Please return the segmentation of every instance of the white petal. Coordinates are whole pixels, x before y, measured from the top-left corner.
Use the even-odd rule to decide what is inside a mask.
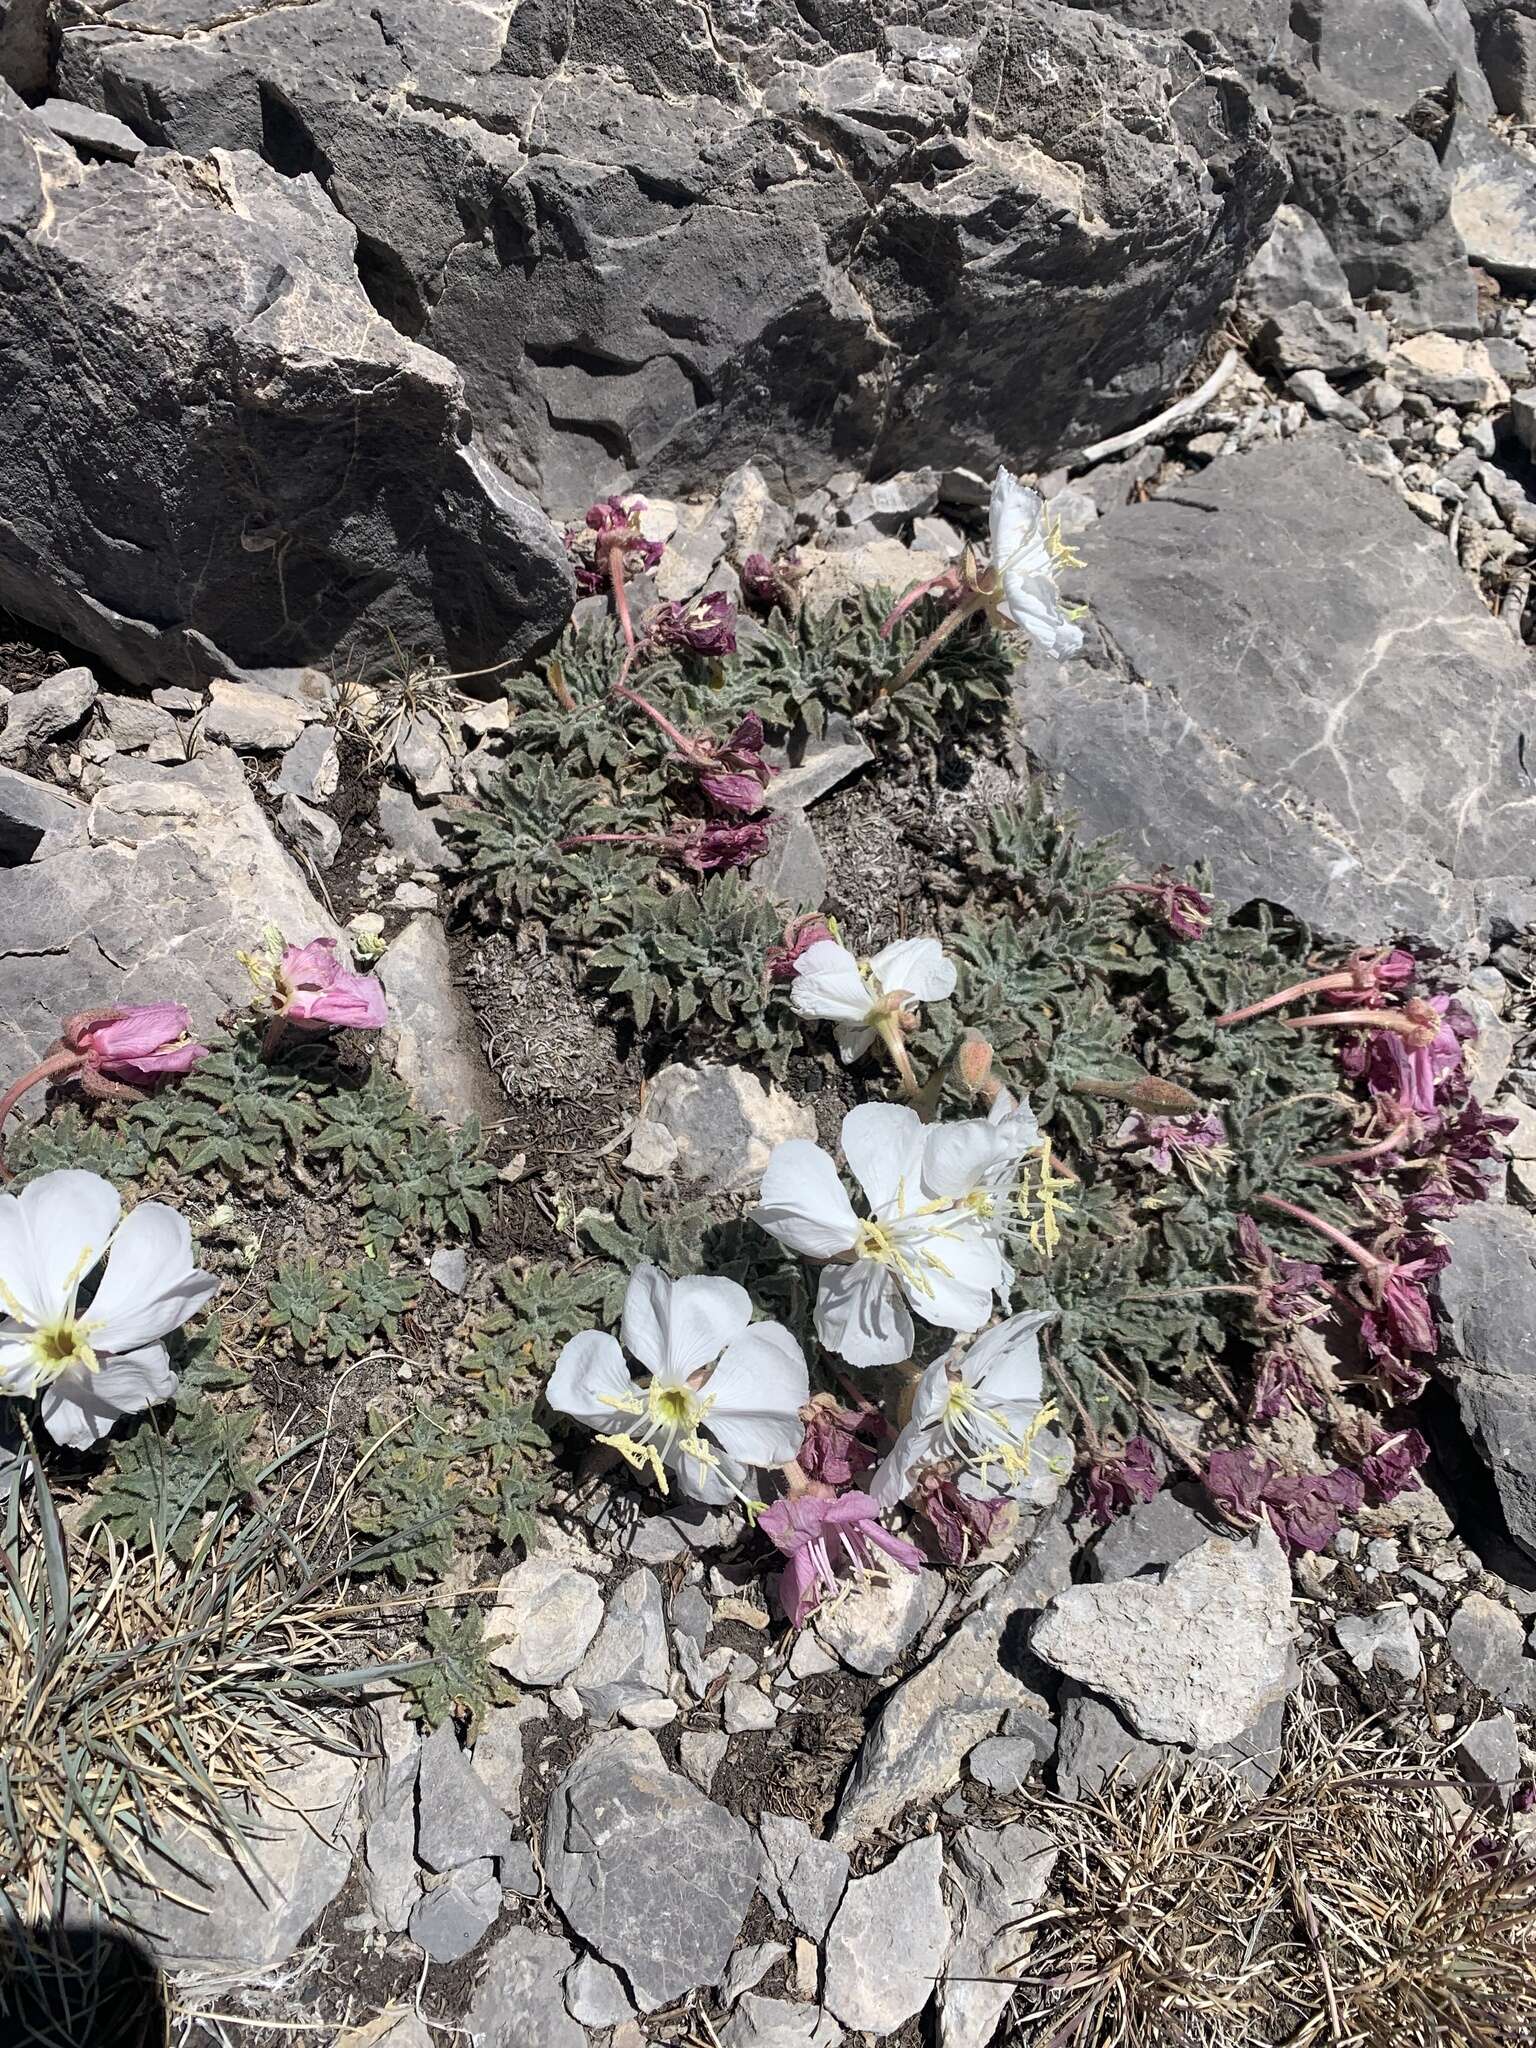
[[[989,529],[992,566],[1001,574],[1014,567],[1026,573],[1046,574],[1050,567],[1050,556],[1045,537],[1045,507],[1041,495],[1001,467],[993,482],[989,512]]]
[[[1015,1099],[1006,1089],[1001,1091],[988,1114],[988,1121],[996,1130],[1014,1155],[1021,1158],[1025,1153],[1038,1147],[1041,1136],[1037,1120],[1027,1099]]]
[[[897,941],[874,956],[870,966],[875,977],[886,994],[903,989],[917,1002],[929,1002],[947,999],[954,992],[958,971],[946,957],[938,940],[926,937]]]
[[[651,1264],[637,1267],[626,1290],[621,1332],[624,1348],[654,1373],[670,1381],[682,1381],[717,1358],[726,1345],[746,1329],[751,1319],[751,1300],[743,1288],[728,1279],[692,1275],[674,1281]]]
[[[893,1448],[874,1474],[868,1486],[870,1496],[882,1512],[888,1512],[905,1497],[916,1469],[936,1456],[936,1430],[932,1424],[920,1424],[914,1419],[903,1428]]]
[[[680,1489],[686,1496],[712,1507],[727,1506],[753,1490],[753,1475],[747,1468],[727,1458],[708,1464],[677,1450],[667,1463],[677,1479]]]
[[[980,1232],[951,1233],[933,1241],[931,1259],[920,1259],[919,1271],[922,1284],[904,1283],[903,1291],[914,1310],[929,1324],[962,1332],[980,1329],[992,1314],[994,1293],[1002,1286],[1003,1258],[995,1242]]]
[[[34,1326],[51,1321],[69,1310],[76,1285],[102,1258],[121,1212],[120,1198],[109,1182],[92,1172],[66,1169],[44,1174],[16,1196],[0,1196],[0,1299],[11,1314]]]
[[[911,1355],[914,1333],[912,1322],[888,1268],[864,1259],[849,1265],[831,1265],[822,1272],[814,1322],[819,1341],[854,1366],[865,1367],[895,1363]]]
[[[1040,1405],[1043,1389],[1043,1371],[1040,1358],[1038,1331],[1056,1318],[1054,1310],[1019,1313],[983,1333],[964,1355],[960,1369],[968,1385],[985,1388],[989,1403],[1026,1403],[1032,1408]]]
[[[808,1371],[802,1351],[789,1332],[774,1322],[754,1325],[728,1348],[702,1390],[713,1402],[702,1427],[731,1457],[751,1465],[778,1465],[795,1456],[804,1440],[804,1428],[798,1411],[809,1398]]]
[[[122,1416],[137,1413],[175,1394],[177,1381],[163,1344],[151,1343],[104,1361],[96,1372],[77,1366],[64,1371],[42,1392],[40,1408],[43,1421],[54,1441],[82,1451],[99,1442]]]
[[[856,1024],[868,1016],[874,1000],[860,971],[857,959],[849,950],[829,938],[812,944],[794,963],[794,981],[790,990],[792,1006],[802,1015]]]
[[[86,1317],[92,1347],[99,1353],[129,1351],[180,1328],[217,1290],[218,1279],[194,1266],[190,1230],[184,1218],[162,1203],[142,1203],[122,1223],[113,1239],[104,1276]]]
[[[958,1122],[928,1127],[925,1138],[921,1176],[924,1189],[931,1196],[961,1197],[981,1187],[989,1170],[1007,1155],[994,1128],[982,1119],[969,1119]]]
[[[1005,577],[1005,600],[999,607],[1005,617],[1021,629],[1054,660],[1066,659],[1080,651],[1084,638],[1081,628],[1068,618],[1055,584],[1050,575],[1009,573]]]
[[[0,1333],[0,1394],[26,1399],[34,1392],[38,1363],[30,1341],[17,1338],[13,1335]],[[13,1331],[17,1326],[8,1326]]]
[[[852,1064],[867,1053],[876,1041],[877,1033],[871,1028],[848,1024],[839,1024],[835,1030],[835,1038],[844,1064]]]
[[[881,1215],[904,1195],[904,1206],[920,1201],[921,1165],[926,1127],[913,1109],[890,1103],[862,1103],[843,1119],[841,1141],[848,1167],[864,1191],[873,1212]]]
[[[858,1220],[832,1160],[809,1140],[787,1140],[775,1147],[761,1181],[759,1205],[750,1212],[755,1222],[789,1248],[809,1257],[829,1258],[853,1247],[858,1235]]]
[[[545,1390],[545,1398],[551,1408],[576,1419],[595,1430],[608,1433],[625,1428],[625,1414],[633,1414],[638,1391],[628,1371],[618,1342],[610,1335],[595,1330],[577,1334],[563,1348]],[[602,1395],[631,1404],[625,1409],[602,1401]]]

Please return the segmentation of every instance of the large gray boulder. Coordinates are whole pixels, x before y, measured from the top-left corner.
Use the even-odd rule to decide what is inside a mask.
[[[1113,512],[1095,527],[1086,570],[1072,579],[1102,637],[1099,653],[1060,667],[1031,663],[1025,697],[1027,739],[1093,832],[1120,834],[1138,860],[1184,867],[1208,858],[1223,898],[1279,902],[1316,925],[1362,940],[1412,932],[1456,950],[1471,947],[1492,912],[1527,897],[1536,867],[1536,789],[1522,772],[1518,738],[1536,714],[1531,657],[1484,608],[1442,537],[1319,432],[1218,461],[1163,495]]]
[[[296,668],[345,651],[359,663],[400,648],[470,669],[519,656],[559,631],[573,588],[560,540],[544,516],[508,489],[471,437],[461,380],[450,364],[380,320],[356,280],[352,234],[311,179],[279,179],[254,155],[85,163],[0,85],[0,461],[6,481],[0,533],[0,606],[98,654],[120,674],[145,684]]]
[[[1458,1359],[1445,1359],[1445,1370],[1454,1377],[1462,1419],[1489,1463],[1512,1538],[1536,1558],[1536,1222],[1524,1211],[1493,1203],[1468,1206],[1440,1227],[1452,1250],[1452,1260],[1440,1277],[1440,1292]]]
[[[54,29],[54,10],[52,0],[0,0],[0,80],[17,92],[32,97],[42,95],[48,87]]]
[[[491,454],[546,503],[574,503],[627,477],[662,488],[708,483],[748,456],[790,490],[846,465],[1034,463],[1150,412],[1179,380],[1218,318],[1280,197],[1281,175],[1250,95],[1234,76],[1207,76],[1191,52],[1170,68],[1145,40],[1050,0],[914,0],[899,8],[739,0],[680,10],[673,1],[337,0],[231,10],[222,0],[141,0],[101,24],[68,28],[61,53],[62,90],[124,119],[145,139],[200,153],[217,146],[258,151],[283,172],[312,172],[359,234],[359,265],[374,302],[397,327],[458,363]]]

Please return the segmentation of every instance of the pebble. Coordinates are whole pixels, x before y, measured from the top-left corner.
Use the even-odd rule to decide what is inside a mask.
[[[951,1919],[942,1893],[943,1843],[936,1834],[904,1847],[882,1870],[850,1882],[829,1930],[824,1952],[826,2006],[848,2027],[879,2035],[889,2034],[920,2013],[930,2000],[951,1940]]]
[[[725,1688],[722,1712],[722,1725],[728,1735],[764,1731],[775,1727],[779,1713],[771,1701],[754,1686],[731,1682]]]
[[[1418,1677],[1422,1669],[1422,1656],[1408,1608],[1394,1602],[1366,1616],[1340,1616],[1334,1625],[1335,1636],[1357,1670],[1366,1675],[1379,1666],[1409,1681]]]
[[[570,1676],[581,1663],[604,1621],[603,1594],[589,1574],[534,1554],[505,1574],[499,1583],[495,1602],[485,1620],[484,1638],[492,1663],[523,1685],[551,1688]]]
[[[490,1857],[458,1868],[423,1892],[409,1919],[409,1936],[435,1963],[444,1964],[459,1960],[478,1944],[498,1917],[502,1903],[502,1888]]]

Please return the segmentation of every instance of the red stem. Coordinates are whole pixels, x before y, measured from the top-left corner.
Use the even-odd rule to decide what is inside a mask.
[[[1353,989],[1357,984],[1352,973],[1344,971],[1306,980],[1245,1007],[1219,1016],[1213,1022],[1219,1028],[1252,1019],[1300,998],[1333,991]]]
[[[1400,1147],[1409,1140],[1412,1128],[1409,1120],[1404,1120],[1384,1137],[1367,1146],[1357,1149],[1316,1155],[1300,1163],[1309,1166],[1325,1167],[1350,1166],[1368,1162]]]
[[[684,758],[699,765],[700,751],[696,744],[688,739],[666,716],[623,680],[622,676],[613,686],[613,692],[633,704],[654,721]]]
[[[1319,1233],[1334,1244],[1373,1278],[1382,1272],[1387,1262],[1361,1246],[1344,1232],[1313,1213],[1278,1196],[1265,1192],[1257,1195],[1255,1200]]]
[[[948,569],[931,577],[921,580],[909,588],[882,623],[879,632],[880,639],[888,639],[895,626],[924,596],[954,587],[955,572]]]
[[[624,547],[621,539],[609,547],[609,576],[615,610],[631,659],[636,651],[636,638],[630,612],[624,572]]]
[[[34,1086],[55,1076],[76,1071],[83,1065],[83,1056],[64,1047],[51,1054],[12,1084],[0,1100],[0,1137],[9,1114],[21,1097]],[[9,1180],[15,1177],[0,1153],[0,1179]]]
[[[1284,1027],[1290,1029],[1323,1028],[1361,1028],[1390,1030],[1399,1034],[1416,1050],[1428,1044],[1435,1033],[1401,1012],[1384,1010],[1348,1010],[1287,1019]]]

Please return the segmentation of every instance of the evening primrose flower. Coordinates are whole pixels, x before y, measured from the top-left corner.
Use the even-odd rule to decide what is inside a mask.
[[[825,1261],[814,1319],[819,1341],[857,1367],[891,1364],[910,1355],[914,1339],[913,1310],[930,1324],[959,1331],[977,1330],[991,1315],[994,1295],[1004,1299],[1012,1277],[1003,1249],[1001,1220],[1018,1167],[1012,1132],[979,1119],[932,1127],[903,1105],[872,1103],[855,1108],[842,1122],[843,1155],[868,1204],[868,1216],[858,1216],[830,1157],[809,1140],[789,1140],[775,1147],[763,1177],[755,1220],[770,1234],[800,1254]]]
[[[287,945],[276,927],[266,928],[260,951],[239,956],[255,987],[258,1005],[285,1023],[304,1029],[343,1028],[378,1030],[389,1022],[387,1002],[379,979],[344,968],[336,941],[319,937],[302,946]]]
[[[815,1610],[842,1597],[850,1584],[889,1577],[888,1563],[912,1572],[921,1568],[924,1559],[916,1546],[883,1527],[877,1506],[866,1493],[853,1488],[839,1495],[805,1493],[776,1501],[761,1517],[758,1525],[787,1559],[775,1585],[779,1603],[795,1628],[802,1628]]]
[[[791,1003],[801,1016],[832,1021],[842,1060],[849,1064],[863,1056],[878,1039],[883,1044],[910,1092],[916,1092],[916,1083],[902,1038],[916,1026],[916,1004],[947,999],[956,988],[956,969],[935,938],[916,938],[894,942],[872,957],[863,960],[832,938],[811,944],[794,959]]]
[[[1042,496],[1001,467],[992,484],[989,518],[993,589],[990,608],[998,619],[1023,631],[1050,657],[1060,661],[1080,652],[1084,634],[1075,621],[1074,608],[1064,605],[1056,584],[1061,567],[1081,567],[1079,559],[1060,537],[1059,526],[1051,524]]]
[[[804,1354],[786,1329],[773,1322],[751,1324],[751,1301],[744,1288],[724,1278],[693,1276],[673,1280],[649,1264],[636,1268],[626,1291],[620,1342],[595,1329],[573,1337],[560,1354],[545,1394],[551,1407],[587,1425],[638,1472],[650,1472],[662,1494],[669,1493],[669,1472],[690,1497],[715,1507],[736,1499],[755,1508],[752,1467],[781,1465],[796,1455],[804,1434],[799,1412],[810,1396]],[[645,1385],[636,1383],[625,1364],[626,1351],[652,1375]]]
[[[19,1398],[39,1397],[43,1422],[55,1442],[85,1450],[105,1436],[117,1420],[172,1396],[178,1384],[163,1341],[211,1297],[219,1282],[194,1265],[190,1230],[184,1219],[166,1205],[145,1201],[123,1219],[119,1197],[109,1182],[92,1172],[65,1169],[40,1176],[16,1196],[0,1194],[0,1393]],[[106,1266],[92,1299],[82,1308],[80,1290],[105,1256]]]
[[[960,1493],[975,1498],[1007,1497],[1046,1505],[1071,1467],[1066,1440],[1052,1428],[1057,1413],[1044,1399],[1038,1331],[1056,1315],[1056,1310],[1020,1313],[984,1333],[966,1350],[954,1349],[931,1365],[918,1382],[908,1423],[869,1486],[871,1498],[885,1511],[902,1499],[922,1468],[937,1464],[954,1467]]]

